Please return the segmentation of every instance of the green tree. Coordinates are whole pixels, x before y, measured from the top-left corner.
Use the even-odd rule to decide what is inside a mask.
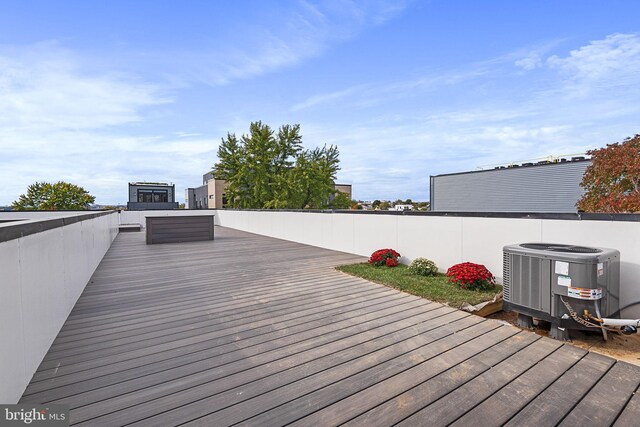
[[[334,209],[350,209],[352,201],[349,198],[346,193],[340,191],[336,191],[335,195],[329,203],[329,208]]]
[[[619,143],[610,144],[603,148],[586,152],[591,155],[592,161],[585,172],[581,185],[586,191],[577,204],[578,209],[588,212],[640,212],[640,133]]]
[[[372,202],[372,209],[373,207],[375,209],[379,207],[382,202],[379,200],[377,199]]]
[[[55,183],[37,182],[28,187],[26,194],[20,195],[18,200],[12,203],[13,210],[85,210],[89,208],[89,205],[95,202],[95,197],[89,194],[84,188],[65,182],[60,181]]]
[[[228,134],[218,149],[218,160],[213,169],[215,178],[225,180],[228,186],[226,190],[228,206],[238,208],[276,209],[283,208],[325,208],[330,206],[330,198],[335,192],[334,185],[336,174],[339,169],[339,151],[334,145],[310,150],[303,149],[299,125],[282,125],[276,133],[268,126],[260,122],[252,122],[248,136],[244,135],[239,139],[233,134]]]
[[[389,210],[390,206],[391,208],[391,203],[388,201],[382,201],[379,206],[379,210]]]
[[[242,166],[243,148],[238,141],[235,135],[228,133],[226,138],[223,138],[217,153],[219,161],[214,170],[214,174],[215,178],[224,180],[228,183],[225,189],[225,194],[228,200],[238,200],[245,193],[249,187],[242,182],[239,182]]]

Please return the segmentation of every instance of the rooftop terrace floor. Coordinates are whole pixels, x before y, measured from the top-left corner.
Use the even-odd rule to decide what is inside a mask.
[[[340,273],[332,266],[363,261],[361,257],[217,227],[215,241],[145,246],[143,233],[121,233],[97,269],[24,394],[21,403],[63,403],[71,405],[71,425],[247,425],[272,426],[289,424],[310,426],[323,425],[492,425],[635,425],[640,416],[640,367],[622,362],[473,315]]]

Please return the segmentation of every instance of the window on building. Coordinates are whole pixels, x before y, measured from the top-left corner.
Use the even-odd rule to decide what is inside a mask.
[[[158,190],[138,189],[137,192],[138,198],[138,202],[145,203],[157,203],[168,202],[168,190]]]

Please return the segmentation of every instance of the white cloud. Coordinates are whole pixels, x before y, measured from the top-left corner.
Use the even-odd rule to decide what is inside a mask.
[[[535,69],[540,67],[543,65],[542,56],[539,52],[530,52],[528,55],[515,61],[515,65],[527,71]]]
[[[514,60],[514,65],[519,68],[525,71],[529,71],[544,67],[546,58],[553,49],[557,48],[567,40],[560,39],[556,39],[517,50],[504,56],[505,59]]]
[[[567,57],[552,56],[547,61],[550,66],[561,69],[574,77],[594,79],[606,77],[621,70],[630,68],[634,71],[640,64],[640,37],[636,34],[612,34],[601,40],[593,41],[587,45],[572,51]]]
[[[522,55],[518,53],[511,53],[486,60],[475,62],[459,68],[428,73],[415,77],[383,82],[369,82],[334,91],[312,95],[306,99],[293,105],[289,110],[293,112],[321,106],[332,106],[364,108],[371,107],[395,100],[426,95],[424,93],[441,91],[451,87],[471,82],[480,79],[489,79],[499,76],[502,68],[505,64],[511,64],[516,56]],[[540,51],[549,47],[540,47]]]
[[[301,102],[296,104],[291,107],[291,111],[298,111],[302,110],[333,101],[336,101],[362,91],[367,86],[363,85],[359,85],[343,90],[322,94],[315,95]]]
[[[43,142],[43,149],[3,148],[3,158],[0,169],[0,182],[4,183],[0,191],[0,205],[11,203],[17,196],[25,191],[28,185],[36,181],[50,181],[65,180],[84,187],[93,194],[98,195],[97,203],[127,202],[126,182],[146,180],[150,181],[171,180],[180,190],[200,183],[202,173],[210,169],[215,159],[215,152],[218,143],[212,139],[171,138],[155,137],[125,137],[94,132],[77,132],[56,131],[49,134]],[[18,142],[32,138],[32,136],[14,134],[11,139]],[[0,141],[4,141],[5,135],[1,135]]]
[[[324,105],[335,105],[364,108],[382,104],[391,100],[414,96],[421,93],[438,89],[444,86],[455,85],[480,76],[486,74],[486,69],[482,66],[472,66],[469,70],[449,72],[437,75],[429,75],[411,79],[380,83],[367,83],[331,92],[314,95],[292,106],[289,111],[300,111]]]
[[[0,204],[10,203],[32,183],[37,180],[74,180],[79,185],[89,182],[100,181],[102,176],[113,176],[119,162],[128,162],[123,153],[138,150],[153,138],[120,138],[116,132],[119,127],[143,121],[145,108],[169,102],[157,86],[139,81],[136,77],[113,72],[93,73],[87,71],[81,60],[55,43],[47,43],[34,46],[24,46],[20,49],[0,48],[0,151],[2,155],[0,162]],[[122,182],[127,182],[127,176],[119,176]]]
[[[180,138],[186,138],[191,137],[200,136],[203,134],[197,133],[193,133],[181,131],[177,131],[179,132],[174,132],[174,135]]]
[[[172,63],[181,65],[169,76],[177,74],[182,77],[169,77],[182,84],[186,81],[193,80],[212,85],[221,85],[270,73],[283,68],[294,66],[305,60],[319,56],[333,45],[355,37],[365,29],[382,24],[402,12],[406,6],[405,1],[377,0],[364,2],[354,1],[326,1],[313,4],[307,1],[300,1],[287,12],[281,12],[279,17],[272,22],[256,25],[237,25],[232,44],[201,52],[173,52],[169,55],[172,59]]]
[[[40,128],[49,130],[54,129],[92,129],[125,124],[141,120],[140,112],[141,108],[166,102],[160,95],[157,87],[137,81],[128,76],[116,74],[91,74],[83,71],[71,53],[51,43],[25,48],[18,54],[14,51],[0,49],[0,126],[32,130]]]
[[[595,40],[586,45],[571,51],[568,56],[563,57],[556,55],[549,57],[546,62],[549,67],[560,71],[565,80],[567,92],[573,96],[585,96],[594,91],[610,90],[610,88],[631,87],[640,83],[640,34],[612,34],[600,40]]]

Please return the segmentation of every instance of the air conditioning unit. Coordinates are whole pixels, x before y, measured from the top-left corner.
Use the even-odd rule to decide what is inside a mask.
[[[542,319],[551,323],[551,336],[560,339],[568,339],[570,329],[593,329],[602,331],[606,340],[606,328],[602,319],[619,317],[620,303],[619,297],[620,291],[620,252],[612,249],[545,243],[525,243],[505,246],[503,250],[503,301],[504,310],[517,312],[522,326],[531,326],[532,318]],[[635,332],[630,329],[624,332]]]

